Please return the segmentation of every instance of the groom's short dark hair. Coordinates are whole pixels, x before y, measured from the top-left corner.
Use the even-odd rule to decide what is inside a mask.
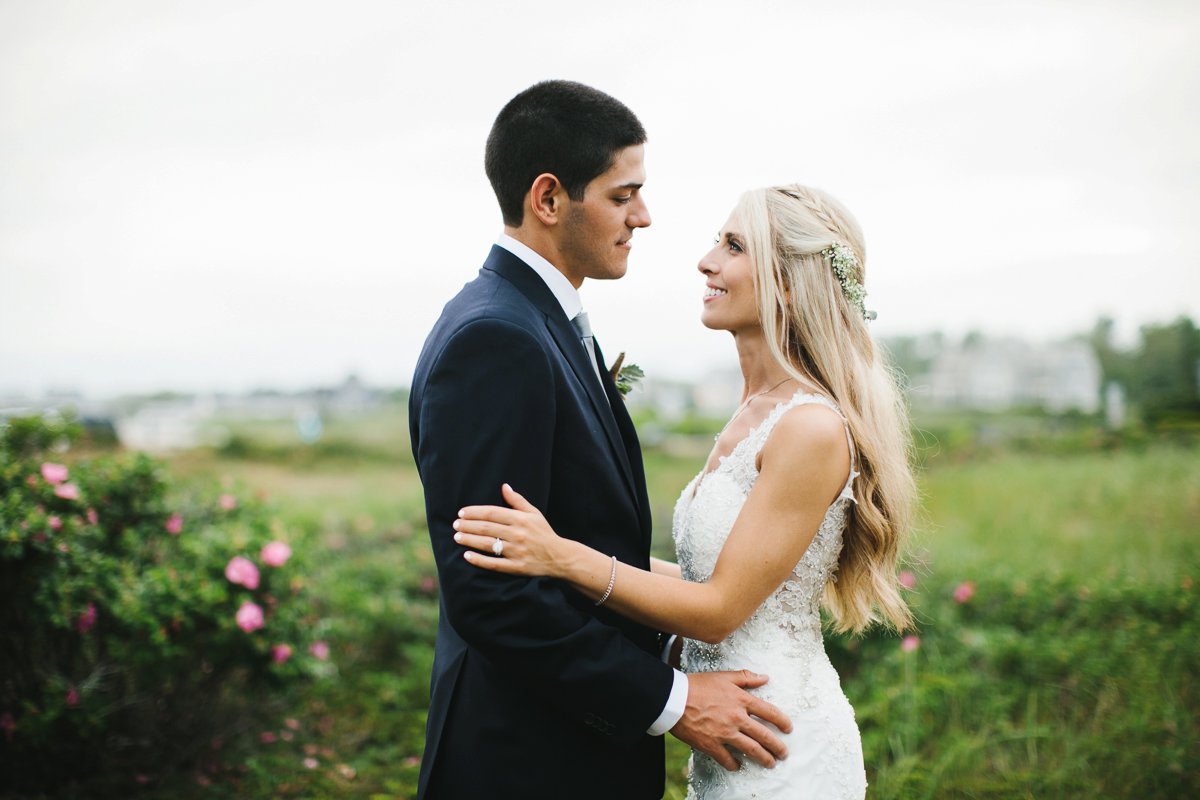
[[[523,200],[538,174],[551,173],[557,177],[573,200],[581,200],[588,183],[611,167],[620,150],[646,142],[645,130],[632,111],[613,97],[586,85],[570,81],[552,80],[538,83],[520,93],[507,103],[496,118],[487,141],[485,157],[485,170],[497,197],[505,225],[519,226],[523,218]]]

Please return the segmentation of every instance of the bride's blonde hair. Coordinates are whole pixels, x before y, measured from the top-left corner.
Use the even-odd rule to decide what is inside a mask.
[[[911,613],[901,595],[896,570],[900,546],[912,521],[916,490],[909,459],[910,443],[907,414],[896,380],[870,336],[861,306],[849,301],[825,251],[840,242],[856,255],[854,280],[864,285],[865,252],[860,225],[838,201],[822,191],[797,184],[746,191],[734,213],[744,232],[752,265],[761,326],[772,355],[794,378],[822,388],[837,404],[848,421],[858,473],[853,489],[857,504],[851,506],[837,573],[825,589],[823,601],[837,630],[859,632],[881,617],[902,630],[912,623]]]

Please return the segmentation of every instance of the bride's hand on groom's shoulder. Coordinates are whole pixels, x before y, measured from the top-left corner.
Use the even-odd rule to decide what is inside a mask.
[[[564,557],[560,550],[564,540],[557,535],[539,510],[505,483],[501,492],[511,508],[496,506],[467,506],[459,511],[459,518],[453,523],[455,541],[468,549],[463,556],[474,565],[494,571],[517,575],[561,577]]]

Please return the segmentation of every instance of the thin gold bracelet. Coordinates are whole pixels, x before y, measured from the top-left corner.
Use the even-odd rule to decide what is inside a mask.
[[[615,584],[617,565],[617,556],[611,556],[612,565],[609,583],[603,595],[594,605],[598,607],[604,604],[609,598],[613,590]]]

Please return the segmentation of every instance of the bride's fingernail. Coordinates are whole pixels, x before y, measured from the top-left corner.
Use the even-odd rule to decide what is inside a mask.
[[[457,542],[461,542],[463,537],[461,533],[455,533],[453,537],[453,539]]]
[[[460,526],[460,521],[455,519],[452,523],[452,527],[456,530],[458,530]]]
[[[460,519],[461,518],[465,517],[465,509],[460,509],[457,515]]]

